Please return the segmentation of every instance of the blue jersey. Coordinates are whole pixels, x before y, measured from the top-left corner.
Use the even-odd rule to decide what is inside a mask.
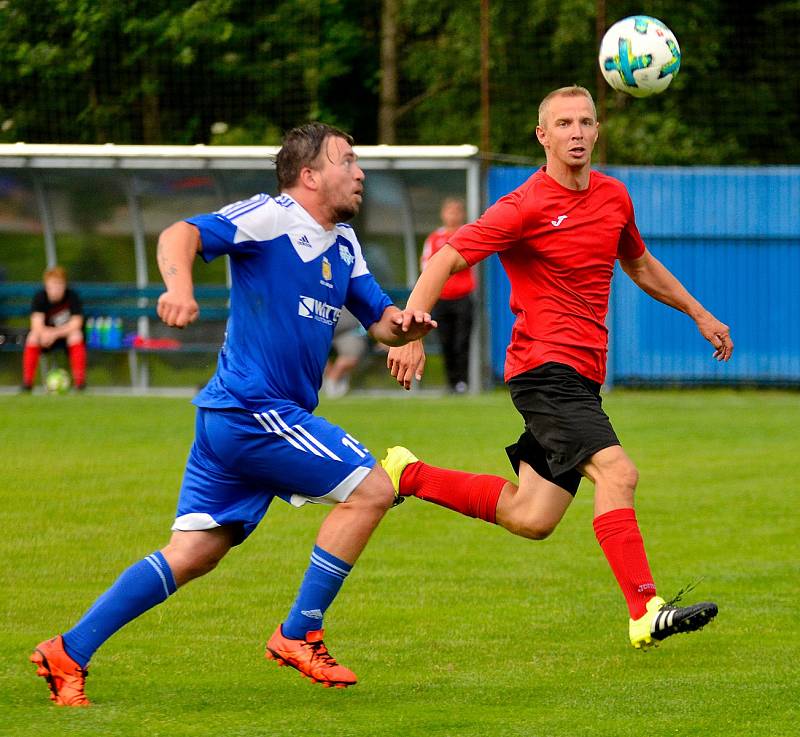
[[[378,321],[391,302],[369,271],[352,227],[339,223],[331,230],[326,230],[286,193],[274,198],[261,193],[250,199],[230,205],[215,213],[196,216],[186,220],[199,229],[202,243],[201,257],[207,262],[225,253],[230,256],[231,278],[230,313],[215,375],[194,400],[195,405],[208,408],[240,408],[256,412],[276,401],[290,401],[310,412],[317,406],[323,371],[342,306],[346,306],[366,328]]]

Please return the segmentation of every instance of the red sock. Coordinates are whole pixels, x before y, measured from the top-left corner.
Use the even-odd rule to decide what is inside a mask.
[[[501,490],[508,481],[498,476],[474,474],[430,466],[420,461],[408,465],[401,475],[401,494],[405,496],[411,495],[472,517],[481,519],[494,524],[497,504]]]
[[[38,345],[26,344],[23,353],[23,384],[26,386],[32,386],[34,382],[35,378],[41,350]]]
[[[634,509],[630,508],[622,508],[605,513],[595,518],[593,524],[596,536],[623,593],[632,619],[638,619],[646,613],[646,602],[656,594],[656,589],[649,566]]]
[[[67,347],[70,365],[74,384],[78,387],[83,386],[85,382],[86,362],[86,350],[84,342],[80,342]]]

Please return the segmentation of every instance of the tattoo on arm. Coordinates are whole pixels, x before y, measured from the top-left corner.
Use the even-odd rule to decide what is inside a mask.
[[[164,245],[162,241],[159,241],[157,247],[157,260],[161,268],[165,280],[176,276],[178,272],[177,266],[173,263],[169,263],[170,260],[164,252]]]

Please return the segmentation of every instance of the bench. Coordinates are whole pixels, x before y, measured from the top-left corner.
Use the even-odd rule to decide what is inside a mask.
[[[83,303],[85,317],[115,316],[130,319],[144,317],[158,319],[156,312],[157,299],[164,290],[163,285],[153,284],[143,287],[125,283],[72,282],[69,286],[78,292]],[[11,317],[29,317],[32,296],[43,287],[40,282],[13,282],[0,284],[0,319]],[[204,315],[211,319],[226,319],[229,288],[223,285],[200,285],[195,285],[195,293]]]
[[[188,339],[193,331],[182,332],[170,331],[170,339],[151,339],[151,328],[160,329],[161,324],[156,312],[157,299],[165,288],[160,284],[152,284],[142,287],[127,283],[70,282],[70,287],[79,294],[83,304],[86,330],[93,321],[106,317],[119,318],[122,323],[121,335],[110,344],[100,345],[87,333],[87,347],[92,351],[111,353],[127,352],[132,387],[143,388],[148,384],[147,370],[138,361],[139,354],[176,353],[217,353],[221,344],[221,330],[218,339],[210,341]],[[0,328],[0,350],[21,351],[28,328],[31,302],[34,294],[43,287],[40,282],[12,282],[0,284],[0,325],[7,325],[10,320],[19,327]],[[195,284],[195,296],[200,305],[202,321],[219,322],[228,319],[229,288],[224,285]]]
[[[157,300],[164,290],[163,284],[149,284],[143,287],[127,283],[71,282],[69,286],[79,294],[83,303],[85,322],[107,317],[119,318],[123,321],[122,339],[112,345],[99,345],[87,334],[87,346],[90,351],[127,353],[131,385],[136,388],[146,388],[150,380],[145,366],[140,364],[138,357],[142,354],[197,354],[218,352],[222,341],[222,331],[212,340],[202,340],[203,325],[225,321],[228,316],[229,288],[225,285],[195,284],[195,297],[200,306],[200,321],[183,332],[169,329],[162,325],[156,313]],[[31,302],[34,294],[43,287],[40,282],[0,282],[0,351],[21,351],[28,328]],[[400,288],[386,290],[390,297],[401,306],[405,304],[410,290]],[[165,333],[169,338],[150,338],[153,332]],[[19,327],[2,328],[10,320],[17,323]]]

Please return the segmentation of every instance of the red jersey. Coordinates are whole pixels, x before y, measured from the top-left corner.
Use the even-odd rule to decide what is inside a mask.
[[[576,191],[565,188],[548,175],[543,167],[517,189],[497,201],[478,220],[459,229],[448,241],[471,266],[496,251],[509,278],[511,286],[510,307],[516,318],[506,356],[505,380],[550,361],[567,364],[590,380],[600,383],[605,379],[608,331],[605,325],[612,276],[616,259],[634,259],[644,255],[645,247],[635,222],[632,201],[623,183],[597,171],[591,172],[587,190]]]
[[[474,291],[476,287],[475,277],[472,268],[467,268],[451,276],[446,282],[440,295],[440,299],[451,300],[463,298]],[[423,270],[431,257],[445,245],[449,242],[454,232],[442,227],[440,227],[428,236],[424,243],[421,259],[421,269]]]

